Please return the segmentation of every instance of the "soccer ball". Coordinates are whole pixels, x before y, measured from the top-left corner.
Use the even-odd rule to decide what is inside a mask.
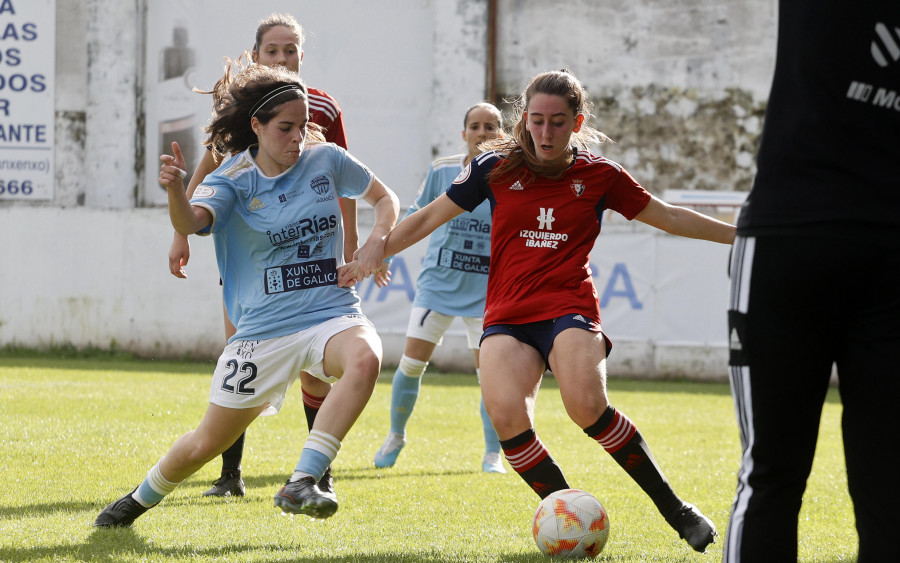
[[[608,515],[600,502],[589,493],[575,489],[564,489],[550,494],[541,501],[534,515],[533,522],[533,537],[539,549],[546,555],[556,557],[596,557],[603,549],[608,538],[610,524]]]

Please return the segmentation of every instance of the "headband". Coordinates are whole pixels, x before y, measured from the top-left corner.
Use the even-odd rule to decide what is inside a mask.
[[[249,114],[251,118],[265,105],[274,98],[282,93],[292,90],[301,90],[300,86],[293,84],[288,84],[277,87],[262,97],[263,98],[254,105]]]

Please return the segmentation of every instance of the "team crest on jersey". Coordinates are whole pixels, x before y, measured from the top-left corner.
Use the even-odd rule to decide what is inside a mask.
[[[254,197],[249,206],[249,211],[256,211],[261,209],[265,207],[265,204],[263,203],[258,199]]]
[[[215,195],[215,189],[209,186],[200,184],[195,190],[191,198],[207,198],[211,197]]]
[[[469,177],[471,173],[471,163],[465,167],[454,180],[452,184],[461,184],[465,182]]]
[[[581,196],[585,189],[585,187],[581,180],[577,179],[573,179],[573,182],[570,187],[578,198]]]
[[[327,177],[323,176],[319,176],[312,179],[310,183],[310,187],[319,195],[325,195],[329,189],[330,183]]]

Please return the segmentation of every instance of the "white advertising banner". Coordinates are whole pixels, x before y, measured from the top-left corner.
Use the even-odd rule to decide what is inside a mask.
[[[0,96],[0,200],[48,200],[54,197],[54,114],[55,38],[56,0],[0,0]]]

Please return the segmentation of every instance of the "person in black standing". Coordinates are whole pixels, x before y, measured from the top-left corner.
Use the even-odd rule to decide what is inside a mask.
[[[780,2],[776,66],[758,158],[758,175],[739,218],[731,265],[732,290],[729,307],[730,377],[744,451],[724,549],[725,562],[798,560],[798,517],[817,442],[822,406],[835,365],[844,412],[842,425],[849,491],[854,507],[861,563],[896,560],[895,533],[900,495],[884,458],[900,429],[895,410],[900,391],[900,210],[900,1],[871,0],[850,5],[836,0],[794,0]]]

